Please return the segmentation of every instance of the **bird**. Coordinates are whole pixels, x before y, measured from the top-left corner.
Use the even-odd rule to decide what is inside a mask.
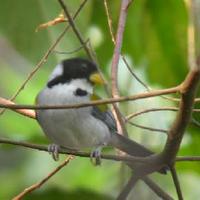
[[[52,143],[48,148],[55,160],[59,157],[57,155],[60,148],[68,149],[77,151],[82,150],[90,150],[91,156],[96,158],[96,164],[100,164],[101,149],[106,146],[111,146],[119,149],[133,156],[139,156],[146,157],[154,153],[142,145],[121,135],[117,132],[116,123],[111,111],[106,105],[93,105],[87,107],[64,109],[45,109],[36,111],[36,118],[46,136],[49,138]],[[105,83],[102,77],[98,71],[97,66],[94,62],[84,58],[75,57],[73,58],[66,59],[57,64],[55,68],[52,72],[47,82],[47,83],[37,96],[36,101],[36,105],[65,105],[87,103],[99,98],[94,92],[94,88],[97,84],[101,85]]]

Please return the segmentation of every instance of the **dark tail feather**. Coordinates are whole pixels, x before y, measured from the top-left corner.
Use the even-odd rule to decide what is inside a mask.
[[[110,144],[115,147],[125,152],[130,155],[134,156],[138,156],[145,157],[153,154],[155,153],[151,151],[142,145],[121,135],[117,133],[113,133],[112,136]],[[166,174],[167,172],[167,167],[163,167],[159,172],[163,174]]]

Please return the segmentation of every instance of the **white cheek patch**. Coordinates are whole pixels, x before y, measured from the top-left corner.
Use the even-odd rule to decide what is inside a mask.
[[[69,87],[74,88],[71,90],[76,91],[79,87],[79,89],[84,90],[91,94],[93,92],[93,88],[91,84],[85,79],[72,79],[70,83],[69,82]]]
[[[62,64],[58,64],[53,71],[50,76],[48,81],[50,81],[54,79],[54,78],[63,74],[63,68]]]

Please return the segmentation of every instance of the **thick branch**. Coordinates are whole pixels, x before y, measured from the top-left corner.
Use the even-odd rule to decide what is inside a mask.
[[[164,149],[163,154],[167,162],[167,163],[172,162],[173,162],[177,153],[185,131],[188,124],[189,124],[193,107],[194,100],[196,92],[197,87],[199,82],[200,74],[200,70],[196,69],[193,69],[188,75],[185,80],[181,85],[180,91],[182,94],[182,96],[178,112],[175,120],[168,134],[168,139]]]

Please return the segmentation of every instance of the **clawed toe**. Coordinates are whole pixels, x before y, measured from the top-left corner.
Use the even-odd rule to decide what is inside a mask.
[[[55,144],[50,144],[48,147],[48,151],[52,156],[52,158],[56,161],[60,160],[59,159],[59,149],[60,149],[59,145]]]
[[[95,165],[101,165],[101,147],[96,148],[95,150],[91,151],[90,158],[91,162]]]

